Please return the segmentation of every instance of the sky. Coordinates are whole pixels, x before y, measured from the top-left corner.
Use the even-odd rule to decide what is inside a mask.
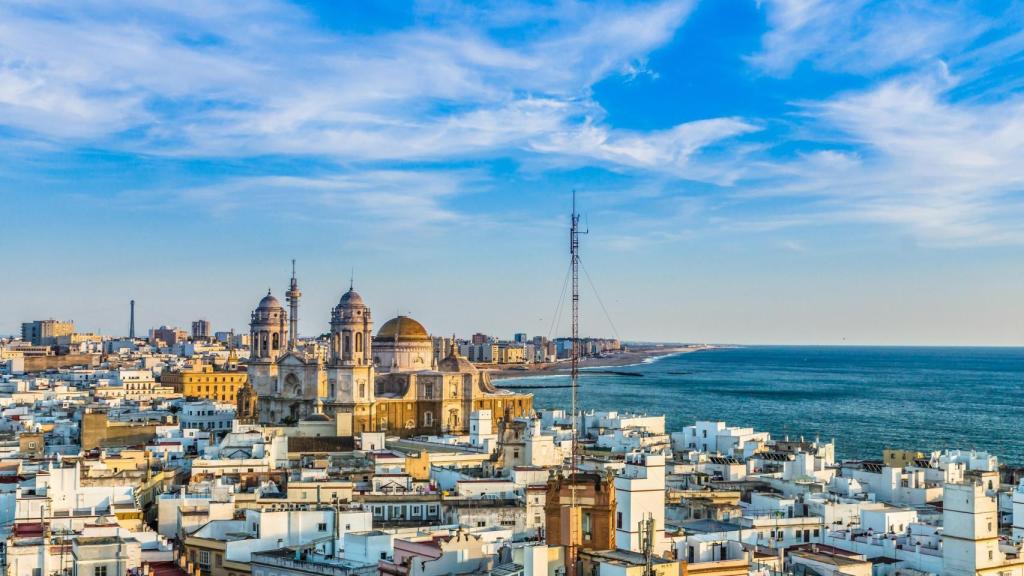
[[[631,340],[772,344],[1024,345],[1024,79],[1024,3],[1012,1],[673,0],[645,2],[289,2],[257,0],[241,3],[14,0],[0,4],[0,331],[15,334],[23,321],[50,317],[75,320],[80,330],[125,335],[129,300],[135,298],[140,329],[209,318],[214,330],[246,331],[249,313],[268,289],[283,299],[294,257],[303,294],[299,327],[304,336],[326,332],[331,308],[353,280],[379,325],[396,314],[411,314],[436,334],[565,335],[569,318],[558,306],[568,264],[567,227],[573,189],[589,233],[582,239],[582,332]]]

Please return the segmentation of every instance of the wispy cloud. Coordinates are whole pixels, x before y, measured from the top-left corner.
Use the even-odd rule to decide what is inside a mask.
[[[763,37],[761,50],[749,56],[747,60],[768,74],[780,76],[788,75],[799,64],[806,61],[824,70],[863,73],[879,72],[895,66],[913,65],[947,54],[980,35],[991,23],[976,17],[971,17],[960,3],[938,3],[915,0],[899,0],[890,2],[811,0],[759,0],[758,4],[764,12],[769,28]]]
[[[592,84],[612,74],[634,75],[647,52],[669,41],[692,7],[688,1],[669,1],[639,6],[597,7],[579,4],[560,12],[551,28],[521,40],[497,40],[488,29],[470,28],[453,16],[440,27],[423,25],[372,36],[333,33],[316,29],[302,11],[285,4],[258,2],[241,13],[228,14],[176,4],[158,9],[111,2],[85,8],[55,4],[48,9],[18,2],[0,9],[0,103],[4,124],[33,137],[157,154],[192,156],[229,156],[271,154],[319,155],[341,161],[439,159],[526,149],[538,138],[591,129],[602,113],[588,93]],[[514,19],[530,23],[531,10],[521,7]],[[615,155],[594,159],[615,161]]]

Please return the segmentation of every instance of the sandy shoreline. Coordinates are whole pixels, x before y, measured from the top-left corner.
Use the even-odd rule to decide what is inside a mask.
[[[687,353],[714,348],[706,345],[691,345],[689,346],[661,346],[637,347],[628,351],[611,354],[597,358],[583,358],[580,363],[580,368],[611,368],[628,366],[640,364],[664,357],[678,354]],[[564,374],[570,370],[568,359],[556,363],[523,365],[520,369],[492,369],[488,371],[492,379],[517,378]]]

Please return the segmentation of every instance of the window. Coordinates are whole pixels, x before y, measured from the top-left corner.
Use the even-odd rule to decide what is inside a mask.
[[[318,523],[318,531],[323,532],[327,531],[327,524],[325,523]]]
[[[103,565],[104,566],[95,566],[94,569],[94,576],[107,576],[107,566]]]
[[[622,526],[622,513],[617,511],[616,516],[616,528],[621,530]]]
[[[429,399],[433,397],[433,384],[431,383],[426,383],[424,386],[424,397]]]
[[[223,557],[222,555],[218,553],[219,554],[215,554],[215,565],[220,568],[223,564]]]
[[[582,526],[583,538],[587,540],[591,539],[592,535],[591,520],[591,516],[590,512],[584,512],[582,520]]]
[[[210,551],[200,550],[198,558],[198,563],[203,566],[210,566]]]

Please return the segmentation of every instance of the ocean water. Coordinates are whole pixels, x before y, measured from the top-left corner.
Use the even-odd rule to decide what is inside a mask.
[[[669,432],[699,420],[724,420],[730,425],[749,426],[777,437],[835,439],[840,458],[880,458],[885,447],[927,450],[950,448],[986,450],[999,456],[1002,462],[1024,466],[1024,348],[809,347],[760,346],[716,349],[664,357],[639,365],[611,368],[643,374],[635,377],[582,372],[579,401],[582,408],[665,414]],[[536,407],[569,407],[569,388],[533,390]],[[568,383],[568,375],[501,380],[499,384],[543,385]]]

